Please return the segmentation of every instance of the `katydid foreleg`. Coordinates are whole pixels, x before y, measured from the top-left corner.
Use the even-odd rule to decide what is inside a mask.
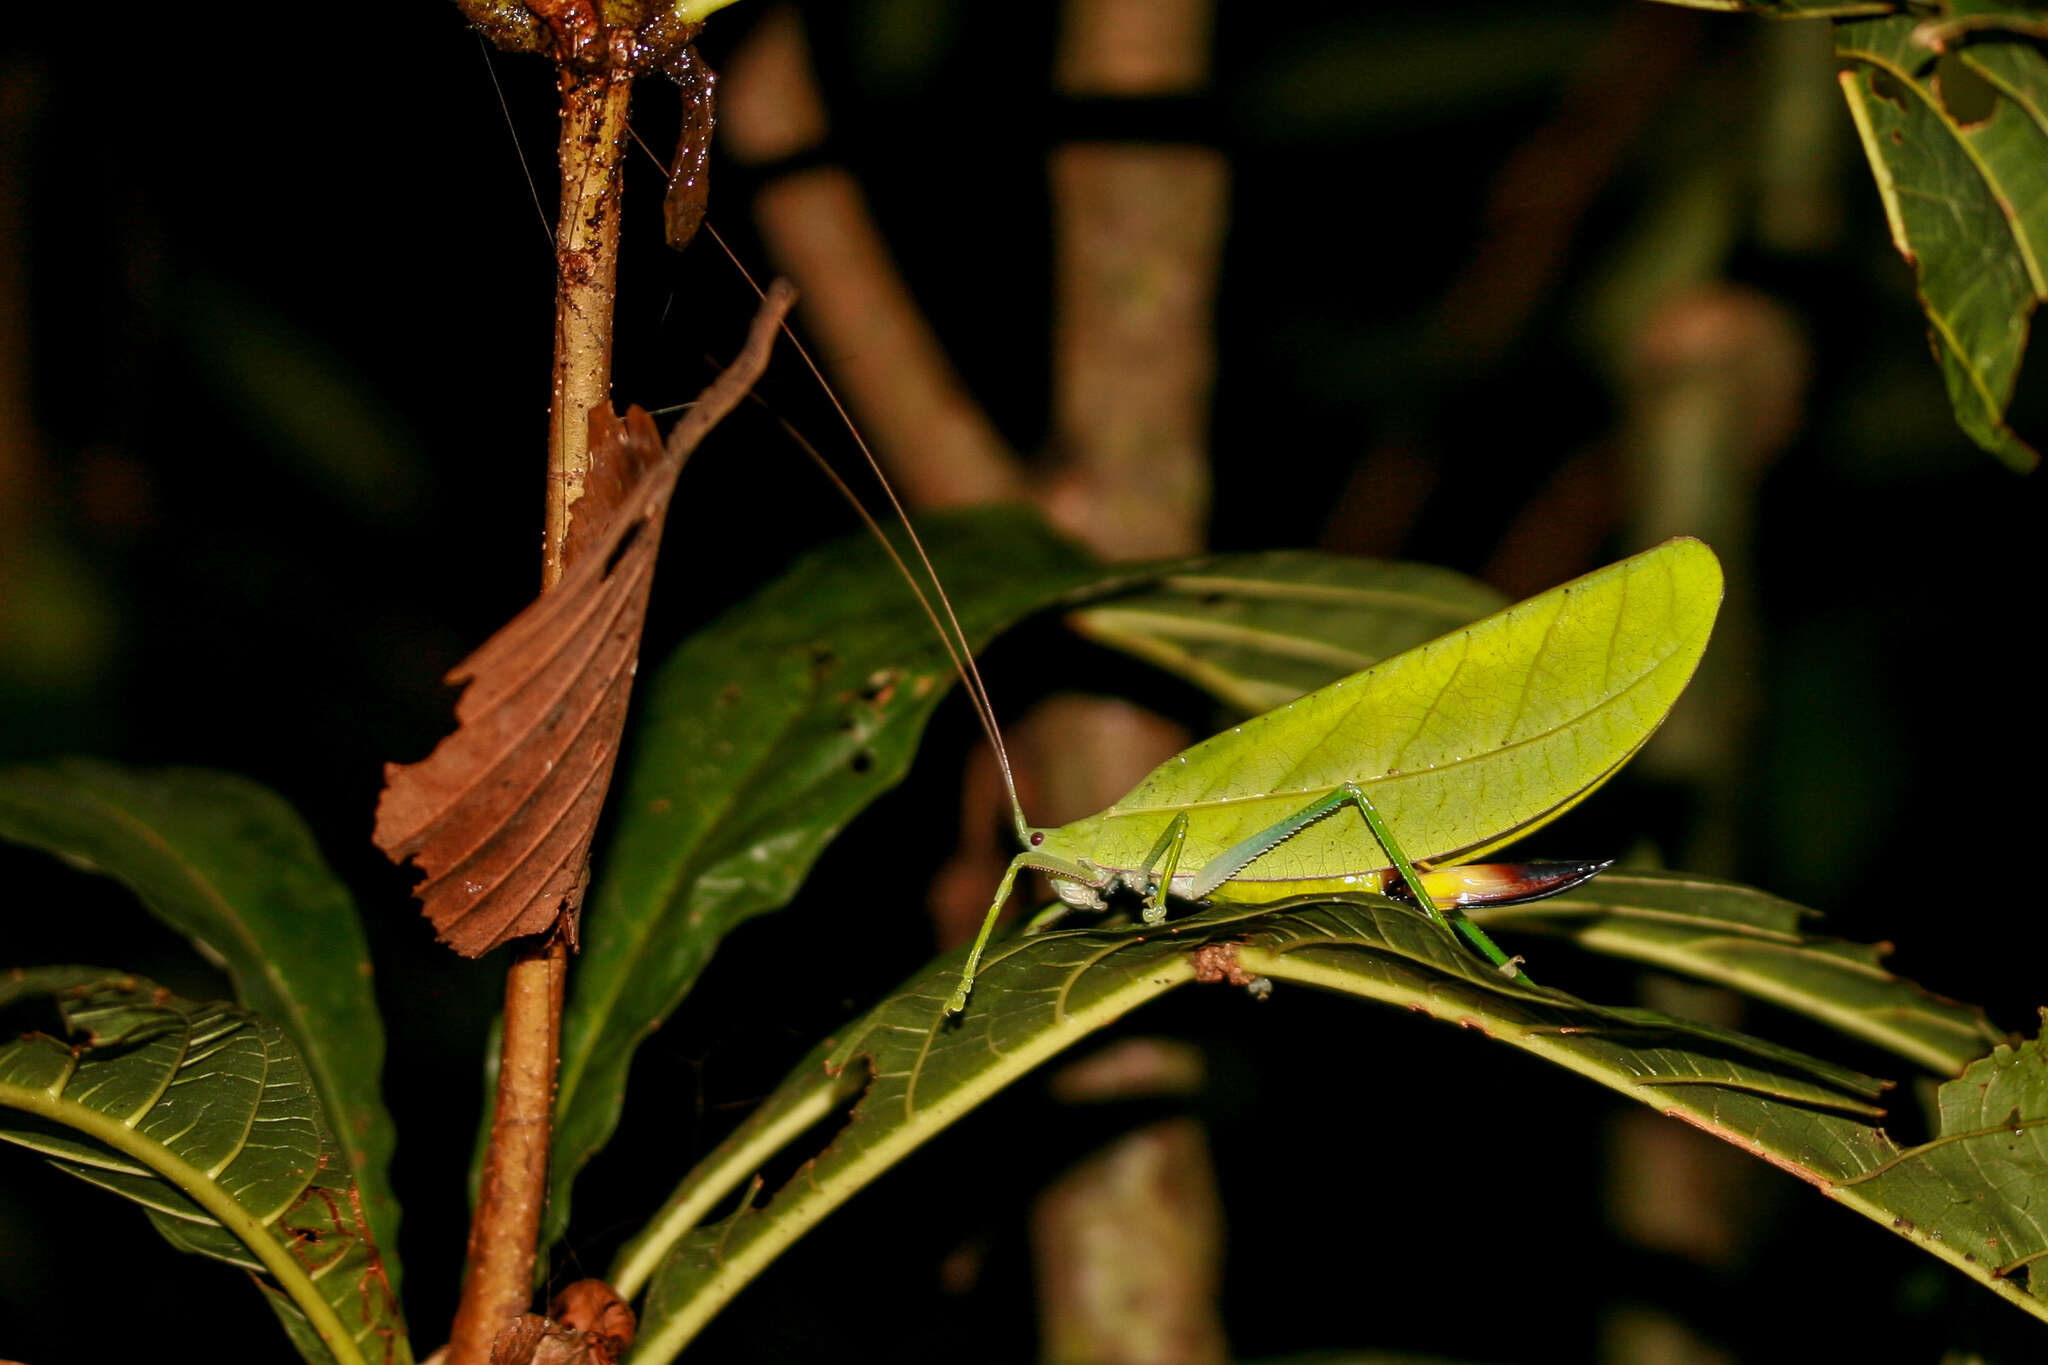
[[[1101,908],[1107,903],[1100,894],[1120,879],[1116,874],[1029,849],[1012,860],[1003,876],[965,964],[959,984],[947,1005],[948,1014],[963,1011],[988,939],[1020,873],[1026,869],[1044,872],[1055,879],[1063,903],[1055,914],[1035,917],[1025,931],[1032,932],[1074,908]],[[1166,918],[1168,893],[1188,836],[1187,813],[1179,812],[1156,841],[1144,861],[1143,869],[1154,881],[1141,916],[1145,924],[1154,925]],[[1041,842],[1044,835],[1034,831],[1026,836],[1031,843]]]
[[[1111,879],[1065,859],[1028,850],[1013,858],[1000,880],[991,906],[972,945],[958,985],[946,1006],[946,1014],[958,1014],[964,1010],[983,953],[1001,911],[1009,899],[1018,875],[1026,869],[1041,871],[1066,883],[1099,891],[1107,887]],[[1033,831],[1031,841],[1042,841],[1043,835]]]

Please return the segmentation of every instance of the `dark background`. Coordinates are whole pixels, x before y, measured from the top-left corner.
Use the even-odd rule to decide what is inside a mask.
[[[1604,3],[1448,4],[1398,16],[1373,5],[1221,3],[1214,98],[1159,113],[1230,152],[1234,190],[1220,301],[1213,542],[1221,549],[1329,543],[1514,577],[1513,538],[1624,548],[1611,493],[1527,516],[1564,468],[1625,443],[1621,364],[1587,320],[1621,261],[1685,262],[1778,301],[1812,357],[1797,427],[1747,510],[1759,661],[1742,681],[1763,708],[1745,751],[1734,875],[1819,909],[1843,936],[1895,941],[1900,971],[2029,1031],[2041,997],[2034,869],[2041,739],[2030,665],[2040,483],[2007,473],[1954,430],[1904,265],[1892,250],[1828,62],[1762,22]],[[440,951],[367,836],[382,762],[421,756],[449,722],[440,676],[536,587],[551,298],[551,261],[516,148],[532,162],[552,217],[552,82],[538,59],[486,56],[451,6],[352,12],[36,7],[1,21],[13,296],[0,320],[29,380],[0,413],[18,453],[5,475],[0,756],[90,755],[230,768],[277,788],[303,813],[365,912],[390,1025],[409,1311],[422,1351],[441,1341],[456,1289],[482,1041],[500,976]],[[2038,1342],[2038,1327],[1894,1237],[1763,1166],[1717,1167],[1746,1218],[1729,1246],[1642,1250],[1615,1232],[1606,1159],[1627,1105],[1471,1035],[1294,991],[1263,1006],[1189,991],[1134,1021],[1203,1044],[1213,1080],[1202,1099],[1230,1217],[1226,1319],[1241,1357],[1367,1345],[1466,1360],[1592,1360],[1632,1305],[1663,1310],[1735,1360],[1935,1360],[1946,1345]],[[1031,7],[865,0],[811,8],[838,156],[861,175],[899,260],[970,385],[1020,449],[1044,440],[1049,278],[1045,153],[1097,116],[1048,95],[1051,17]],[[555,1282],[600,1271],[622,1235],[804,1049],[930,955],[918,886],[949,843],[965,713],[941,717],[926,765],[828,856],[799,905],[734,936],[685,1010],[643,1051],[625,1139],[585,1179]],[[705,1360],[1028,1359],[1035,1349],[1024,1211],[1043,1179],[1139,1113],[1058,1109],[1027,1081],[860,1196],[742,1296],[697,1348]],[[0,1353],[35,1363],[92,1355],[101,1317],[285,1358],[257,1294],[161,1246],[135,1212],[0,1151]],[[653,656],[849,519],[757,419],[719,435],[684,475],[646,648]],[[750,295],[707,242],[678,258],[660,245],[657,171],[636,155],[630,174],[615,393],[651,406],[685,399],[744,330]],[[0,853],[8,963],[93,960],[218,994],[203,965],[110,886],[14,851]],[[1441,344],[1461,286],[1520,268],[1530,240],[1492,232],[1487,205],[1515,158],[1565,120],[1611,120],[1613,152],[1588,172],[1565,136],[1554,180],[1594,176],[1522,319],[1491,349]],[[1545,837],[1548,851],[1674,852],[1694,803],[1682,790],[1621,786]],[[1797,137],[1814,232],[1793,245],[1762,228],[1787,135],[1765,115],[1803,89],[1822,111]],[[1005,699],[1100,679],[1055,666],[1048,627],[999,649],[989,671]],[[714,165],[711,219],[750,263],[749,172]],[[1395,519],[1361,470],[1390,448],[1424,471],[1417,515]],[[806,377],[786,366],[765,391],[817,440],[834,439]],[[1900,1067],[1758,1009],[1750,1027],[1889,1074]],[[1569,987],[1594,999],[1629,999],[1635,974],[1571,958]],[[1671,63],[1649,93],[1604,86],[1617,50]],[[1108,661],[1101,673],[1205,724],[1192,698]],[[673,100],[650,81],[635,120],[659,148],[673,141]],[[714,18],[702,47],[714,66],[755,17],[752,0]],[[2015,424],[2041,436],[2039,387],[2023,380]],[[980,1273],[941,1281],[963,1246]]]

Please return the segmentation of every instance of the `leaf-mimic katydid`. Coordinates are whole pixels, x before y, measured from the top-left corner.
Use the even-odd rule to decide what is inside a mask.
[[[1145,923],[1163,920],[1169,898],[1253,903],[1324,892],[1388,890],[1402,884],[1431,918],[1451,932],[1437,902],[1448,901],[1459,931],[1507,974],[1519,976],[1518,966],[1457,911],[1458,905],[1554,894],[1606,865],[1541,865],[1529,872],[1457,867],[1554,819],[1610,777],[1654,732],[1694,672],[1718,610],[1723,578],[1713,553],[1697,540],[1676,539],[1513,606],[1266,712],[1167,759],[1111,808],[1056,829],[1033,828],[1011,794],[1021,851],[1006,870],[948,1009],[963,1010],[990,931],[1020,872],[1039,869],[1069,906],[1099,909],[1118,886],[1145,897]]]

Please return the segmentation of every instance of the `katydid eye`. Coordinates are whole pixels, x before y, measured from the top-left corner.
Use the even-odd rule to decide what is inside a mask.
[[[1041,832],[1033,832],[1030,836],[1030,842],[1033,847],[1041,845],[1044,841],[1045,835]]]

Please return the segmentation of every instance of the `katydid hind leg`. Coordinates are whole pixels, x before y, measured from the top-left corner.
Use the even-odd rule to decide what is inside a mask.
[[[1532,984],[1516,963],[1452,903],[1448,916],[1423,884],[1422,876],[1406,856],[1387,823],[1358,784],[1348,783],[1217,855],[1196,874],[1188,894],[1195,898],[1204,898],[1257,859],[1307,827],[1347,805],[1357,808],[1420,908],[1449,936],[1462,936],[1493,965],[1524,984]]]
[[[1312,824],[1338,809],[1349,800],[1343,789],[1339,789],[1223,851],[1196,872],[1188,891],[1190,899],[1204,899],[1257,859]]]
[[[1479,926],[1468,918],[1454,901],[1441,909],[1412,862],[1403,851],[1384,818],[1357,784],[1348,782],[1340,791],[1343,801],[1356,807],[1393,863],[1402,881],[1421,908],[1438,924],[1461,935],[1505,976],[1522,984],[1533,985],[1533,981],[1521,970],[1521,959],[1504,953]]]

